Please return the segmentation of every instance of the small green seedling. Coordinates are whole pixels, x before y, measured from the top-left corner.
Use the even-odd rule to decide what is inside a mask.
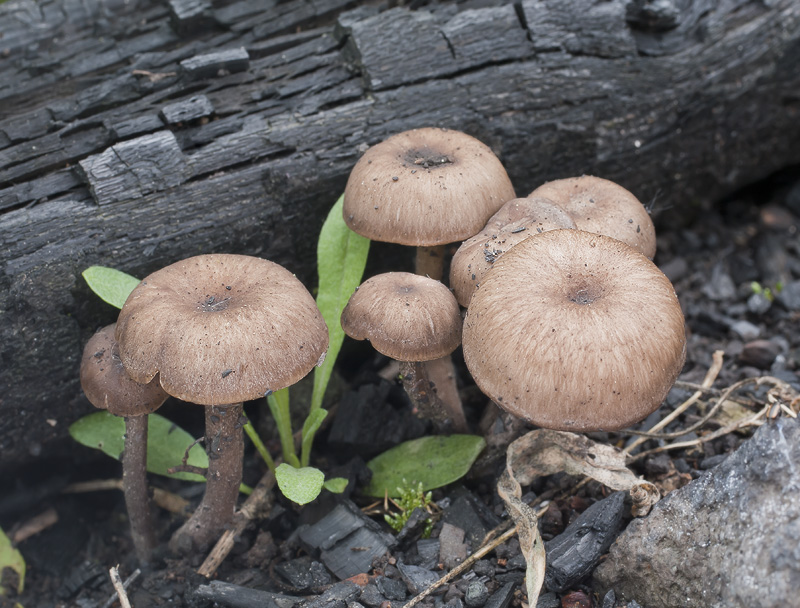
[[[485,441],[482,437],[469,435],[452,435],[450,436],[428,436],[402,443],[372,459],[367,465],[373,473],[372,479],[364,491],[368,496],[381,497],[387,495],[394,498],[399,497],[400,488],[406,486],[405,479],[413,479],[420,483],[423,490],[429,490],[444,486],[465,476],[485,446]]]
[[[310,409],[302,428],[300,458],[295,451],[291,425],[289,389],[285,388],[267,396],[267,403],[276,423],[281,441],[284,464],[295,470],[289,473],[281,466],[277,467],[249,421],[245,424],[244,429],[269,468],[275,473],[279,488],[286,497],[302,505],[317,497],[323,487],[333,492],[342,492],[348,483],[346,479],[336,478],[325,481],[323,473],[308,465],[314,437],[327,415],[327,411],[321,407],[325,392],[344,337],[339,321],[342,310],[360,282],[365,268],[370,241],[351,231],[346,225],[342,215],[343,197],[340,197],[329,213],[318,239],[318,262],[319,284],[317,304],[329,329],[329,347],[324,363],[314,370],[314,383]],[[130,293],[140,281],[123,272],[105,267],[93,266],[83,271],[83,276],[92,290],[109,304],[121,308]],[[104,432],[118,432],[110,429],[106,418],[97,418],[98,414],[93,414],[75,423],[79,433],[93,433],[90,445],[113,442],[113,436],[99,436]],[[172,451],[169,455],[171,466],[177,465],[184,454]],[[151,445],[148,449],[148,470],[150,466]]]
[[[410,484],[403,480],[403,486],[396,488],[398,497],[392,501],[398,508],[399,512],[384,515],[384,519],[395,532],[400,532],[403,528],[414,510],[418,508],[424,509],[430,513],[432,502],[432,491],[424,492],[422,481],[415,484]],[[430,537],[434,522],[432,518],[428,518],[422,536],[426,538]]]
[[[774,289],[767,287],[763,287],[758,281],[752,281],[750,285],[752,292],[757,295],[762,295],[770,302],[774,301],[776,294],[780,294],[783,288],[783,283],[781,282],[776,283]]]
[[[26,571],[26,563],[20,552],[12,546],[11,541],[0,527],[0,582],[2,581],[2,576],[5,569],[10,569],[17,573],[17,581],[16,590],[17,594],[21,594],[24,589],[24,582]],[[8,590],[0,583],[0,597],[6,595]]]

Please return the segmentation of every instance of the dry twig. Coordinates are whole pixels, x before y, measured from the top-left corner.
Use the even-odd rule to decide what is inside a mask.
[[[116,592],[116,595],[119,599],[122,608],[132,608],[124,586],[120,577],[117,566],[115,566],[109,569],[109,573],[112,584]]]

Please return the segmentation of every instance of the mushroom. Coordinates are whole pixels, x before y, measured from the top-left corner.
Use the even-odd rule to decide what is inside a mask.
[[[470,237],[482,228],[490,216],[516,194],[503,166],[488,146],[468,135],[458,131],[435,128],[422,128],[399,133],[368,149],[352,170],[345,189],[343,212],[345,222],[355,232],[373,240],[417,246],[416,272],[438,280],[442,278],[444,245]]]
[[[457,348],[461,340],[461,319],[458,304],[450,291],[440,282],[427,277],[404,272],[391,272],[374,276],[363,283],[351,297],[341,316],[341,325],[347,335],[358,340],[368,339],[377,351],[400,362],[404,386],[416,409],[426,418],[431,419],[440,427],[446,427],[449,420],[455,430],[462,432],[467,428],[461,407],[454,411],[441,399],[436,387],[432,384],[427,367],[422,363],[441,359]]]
[[[671,283],[650,260],[630,246],[608,237],[577,230],[553,230],[518,244],[497,261],[473,295],[464,323],[463,346],[465,361],[479,388],[503,409],[534,424],[551,429],[575,431],[616,430],[633,424],[659,407],[683,366],[686,345],[683,314]]]
[[[122,365],[114,335],[116,325],[112,324],[99,330],[86,344],[81,361],[80,374],[81,385],[88,400],[95,406],[125,419],[125,436],[122,456],[123,478],[123,489],[135,551],[140,562],[147,563],[156,544],[146,477],[148,422],[148,415],[159,408],[168,396],[155,379],[147,384],[140,384],[131,379]]]
[[[207,548],[232,519],[241,478],[243,445],[242,430],[242,403],[294,384],[322,360],[328,345],[328,329],[310,293],[289,271],[272,262],[255,257],[227,254],[208,254],[185,259],[149,275],[132,291],[120,313],[116,334],[121,359],[129,375],[138,382],[149,382],[158,375],[161,386],[172,396],[205,406],[206,436],[205,443],[209,456],[206,491],[200,506],[169,542],[172,550],[181,553]]]
[[[573,219],[578,229],[611,237],[626,243],[638,250],[650,259],[654,257],[656,250],[655,228],[646,209],[634,195],[620,185],[608,180],[591,176],[582,176],[548,182],[534,190],[528,197],[543,197],[549,199],[566,211]]]
[[[493,215],[481,232],[463,242],[453,257],[450,269],[450,284],[460,305],[467,308],[473,292],[481,282],[484,275],[493,265],[497,259],[515,245],[532,236],[550,230],[562,228],[575,228],[575,223],[566,212],[547,199],[539,197],[511,199]]]

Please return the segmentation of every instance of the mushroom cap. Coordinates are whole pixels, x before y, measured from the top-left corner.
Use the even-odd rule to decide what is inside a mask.
[[[351,297],[341,316],[341,325],[347,335],[358,340],[366,339],[381,353],[399,361],[419,362],[432,360],[448,355],[460,345],[462,324],[458,304],[449,289],[438,281],[422,276],[404,272],[391,272],[374,276],[363,283]]]
[[[348,180],[344,195],[343,215],[346,223],[355,232],[373,240],[416,246],[434,246],[463,240],[473,235],[483,227],[487,219],[507,201],[515,197],[513,187],[503,166],[489,147],[478,140],[459,131],[436,128],[422,128],[399,133],[368,149],[354,167]]]
[[[139,416],[148,414],[158,409],[169,396],[156,380],[142,385],[135,381],[127,374],[120,359],[116,341],[114,337],[116,324],[112,324],[97,331],[87,343],[84,349],[80,369],[80,377],[81,385],[88,400],[97,408],[104,409],[118,416]]]
[[[591,176],[582,176],[548,182],[537,188],[529,195],[548,198],[570,214],[579,230],[605,235],[624,242],[638,250],[650,259],[654,257],[656,250],[656,238],[654,225],[646,209],[634,195],[620,185],[608,180]]]
[[[130,376],[139,382],[148,382],[158,374],[162,386],[167,393],[180,399],[204,405],[225,405],[258,398],[297,382],[319,363],[328,348],[328,329],[312,297],[299,280],[286,269],[270,261],[250,256],[227,254],[210,254],[189,258],[170,265],[148,276],[130,294],[119,315],[116,334],[122,361]]]
[[[671,283],[649,259],[631,247],[612,238],[576,230],[554,230],[523,241],[497,261],[473,296],[464,323],[463,348],[466,363],[481,390],[507,411],[542,427],[572,431],[615,430],[629,426],[658,408],[681,370],[685,357],[684,317]]]
[[[476,235],[464,241],[452,258],[450,270],[450,284],[460,305],[467,307],[473,293],[495,261],[512,247],[530,237],[549,230],[575,228],[575,223],[566,212],[547,199],[536,197],[511,199],[496,213],[491,217],[482,231]]]

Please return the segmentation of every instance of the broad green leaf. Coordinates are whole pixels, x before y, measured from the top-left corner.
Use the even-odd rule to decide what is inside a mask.
[[[295,454],[294,445],[294,440],[291,425],[291,418],[289,406],[290,400],[289,387],[270,393],[267,397],[267,401],[271,412],[276,423],[280,438],[283,452],[283,457],[285,461],[294,467],[300,467],[300,462]]]
[[[339,477],[329,479],[324,482],[323,487],[330,492],[337,494],[341,494],[345,490],[348,483],[348,479]]]
[[[106,302],[117,308],[121,308],[132,290],[139,284],[140,280],[119,270],[101,266],[92,266],[83,271],[82,275],[93,292]]]
[[[423,437],[400,444],[371,460],[367,465],[373,472],[373,477],[364,491],[370,496],[383,497],[386,491],[390,497],[399,496],[398,488],[408,485],[405,480],[422,483],[423,490],[435,489],[456,481],[465,475],[485,446],[483,437],[468,435],[452,435]]]
[[[328,382],[345,335],[340,324],[341,314],[350,297],[361,282],[369,250],[370,240],[357,234],[348,228],[343,220],[343,194],[334,205],[322,227],[318,241],[317,252],[319,281],[317,299],[317,304],[328,327],[329,333],[329,346],[324,363],[315,369],[311,408],[312,412],[321,407]]]
[[[0,527],[0,579],[2,579],[3,570],[7,568],[15,571],[18,575],[17,594],[21,594],[24,589],[24,582],[26,571],[26,563],[20,552],[12,546],[11,541]],[[7,590],[0,584],[0,596],[6,595]]]
[[[327,410],[320,408],[310,412],[304,422],[302,430],[301,447],[301,462],[302,466],[308,466],[310,457],[310,453],[314,436],[317,431],[327,416]]]
[[[296,503],[302,505],[309,503],[317,497],[321,491],[324,481],[324,474],[318,469],[311,467],[295,468],[285,463],[281,463],[277,468],[275,475],[278,486],[284,496]]]
[[[181,472],[170,474],[166,472],[168,468],[180,465],[186,449],[195,440],[191,435],[162,416],[150,413],[148,427],[148,445],[147,470],[152,473],[190,481],[206,481],[203,477],[196,474]],[[124,448],[125,423],[122,417],[114,416],[105,410],[84,416],[69,427],[70,436],[83,445],[97,449],[118,460]],[[187,464],[203,468],[208,466],[207,455],[200,445],[194,445],[190,450]]]

